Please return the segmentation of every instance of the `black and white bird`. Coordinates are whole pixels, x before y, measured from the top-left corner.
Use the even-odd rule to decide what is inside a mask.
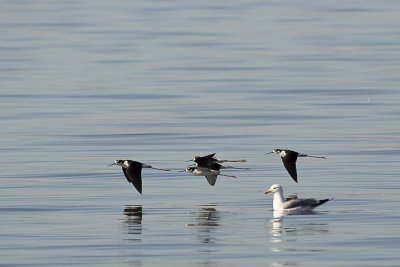
[[[155,168],[150,165],[144,164],[140,162],[131,160],[116,160],[114,163],[109,165],[110,166],[114,165],[121,166],[124,174],[128,182],[132,184],[137,190],[141,195],[142,193],[142,168],[150,168],[158,170],[167,171],[171,171],[167,169],[161,169]]]
[[[211,186],[214,186],[216,182],[218,175],[234,178],[236,178],[236,176],[226,175],[220,173],[220,170],[206,168],[196,166],[198,167],[188,167],[186,168],[186,172],[190,172],[191,173],[195,176],[205,176],[208,182]]]
[[[198,167],[202,168],[206,168],[214,170],[227,169],[227,168],[238,169],[249,170],[249,168],[243,168],[228,166],[221,165],[220,163],[229,162],[246,162],[246,160],[220,160],[214,157],[216,153],[214,153],[204,156],[195,156],[193,160],[189,161],[194,161],[197,166]]]
[[[274,153],[280,155],[281,158],[284,165],[284,166],[292,178],[296,183],[298,182],[297,178],[297,174],[296,163],[298,157],[306,157],[319,158],[326,159],[326,157],[320,156],[313,156],[305,154],[302,154],[298,152],[290,150],[284,149],[275,149],[271,152],[267,153],[268,154]]]
[[[325,203],[332,199],[328,199],[318,200],[314,198],[302,199],[296,197],[289,199],[285,199],[284,196],[282,186],[278,184],[273,184],[269,189],[264,192],[266,194],[270,193],[274,193],[273,208],[274,212],[278,212],[282,214],[306,214],[312,212],[312,210]]]

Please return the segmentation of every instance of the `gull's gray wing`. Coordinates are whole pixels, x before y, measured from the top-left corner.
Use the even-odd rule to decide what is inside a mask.
[[[298,199],[298,198],[297,194],[294,194],[290,195],[286,197],[285,196],[285,201],[288,201],[294,199]]]
[[[314,207],[318,206],[320,201],[317,200],[313,198],[305,199],[300,199],[296,198],[298,199],[292,199],[283,203],[283,208],[285,209],[289,209],[301,207]]]

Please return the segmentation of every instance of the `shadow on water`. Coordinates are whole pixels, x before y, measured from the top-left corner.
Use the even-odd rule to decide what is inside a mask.
[[[212,243],[216,243],[217,239],[214,234],[217,230],[217,228],[221,225],[219,221],[221,220],[221,216],[220,212],[218,212],[216,208],[216,204],[210,204],[212,205],[203,206],[199,208],[196,212],[193,212],[195,222],[187,224],[188,227],[194,227],[197,231],[198,234],[197,237],[200,242],[205,244]]]
[[[142,229],[142,220],[143,214],[141,205],[136,205],[138,206],[125,206],[123,214],[125,215],[125,219],[123,222],[125,226],[124,229],[125,229],[125,233],[132,236],[133,237],[127,239],[131,241],[139,242],[143,239],[141,239]]]

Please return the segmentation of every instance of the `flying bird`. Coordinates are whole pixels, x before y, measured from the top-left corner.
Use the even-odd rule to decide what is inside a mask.
[[[323,204],[331,200],[332,199],[328,199],[318,200],[314,198],[302,199],[295,197],[296,198],[286,199],[284,198],[282,186],[278,184],[273,184],[268,190],[263,193],[267,194],[270,193],[274,193],[273,206],[274,211],[284,214],[302,214],[311,213],[313,209],[314,209]]]
[[[326,157],[320,156],[313,156],[305,154],[300,153],[295,151],[283,149],[275,149],[271,152],[270,152],[266,154],[276,153],[274,154],[279,154],[286,169],[292,178],[296,183],[298,182],[297,178],[297,174],[296,163],[298,157],[306,157],[319,158],[326,159]]]
[[[133,185],[137,190],[141,195],[142,193],[142,168],[150,168],[158,170],[167,171],[171,171],[167,169],[161,169],[155,168],[150,165],[147,165],[137,161],[129,160],[116,160],[113,164],[107,165],[110,166],[114,165],[121,166],[124,174],[128,182],[133,184]]]
[[[220,160],[214,157],[216,153],[214,153],[204,156],[195,156],[193,160],[189,161],[194,161],[197,166],[201,168],[206,168],[214,170],[226,169],[227,168],[240,169],[249,170],[249,168],[243,168],[228,166],[224,166],[219,163],[230,162],[246,162],[246,160]]]

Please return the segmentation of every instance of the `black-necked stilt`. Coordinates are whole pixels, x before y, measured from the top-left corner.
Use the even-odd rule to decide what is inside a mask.
[[[214,153],[204,156],[195,156],[192,160],[188,160],[194,162],[199,166],[205,166],[210,162],[216,161],[218,159],[214,158],[214,157],[216,153]]]
[[[320,156],[313,156],[305,154],[302,154],[295,151],[283,149],[275,149],[271,152],[267,153],[268,154],[274,153],[279,154],[286,169],[294,181],[297,183],[297,175],[296,162],[298,157],[306,157],[321,158],[326,159],[326,157]]]
[[[236,176],[227,175],[221,174],[219,170],[212,169],[200,167],[187,167],[185,172],[189,172],[196,176],[205,176],[208,182],[211,186],[214,186],[216,182],[218,175],[234,178],[236,178]]]
[[[112,164],[111,164],[107,166],[118,165],[116,166],[121,166],[124,174],[129,183],[132,183],[139,193],[142,194],[142,175],[141,177],[142,168],[150,168],[158,170],[167,171],[171,171],[167,169],[163,169],[155,168],[150,165],[143,164],[143,163],[131,160],[117,160]]]
[[[194,161],[198,167],[211,169],[213,170],[217,170],[229,168],[238,169],[249,170],[249,168],[243,168],[228,166],[224,166],[219,163],[230,162],[246,162],[246,160],[220,160],[214,157],[216,153],[213,153],[208,155],[200,157],[201,156],[197,156],[192,160],[189,161]]]
[[[273,206],[274,211],[279,212],[283,214],[299,214],[310,213],[314,209],[323,204],[327,202],[332,199],[318,200],[314,198],[305,199],[295,198],[287,200],[284,198],[282,186],[278,184],[274,184],[268,190],[263,193],[267,194],[270,193],[274,193]]]

